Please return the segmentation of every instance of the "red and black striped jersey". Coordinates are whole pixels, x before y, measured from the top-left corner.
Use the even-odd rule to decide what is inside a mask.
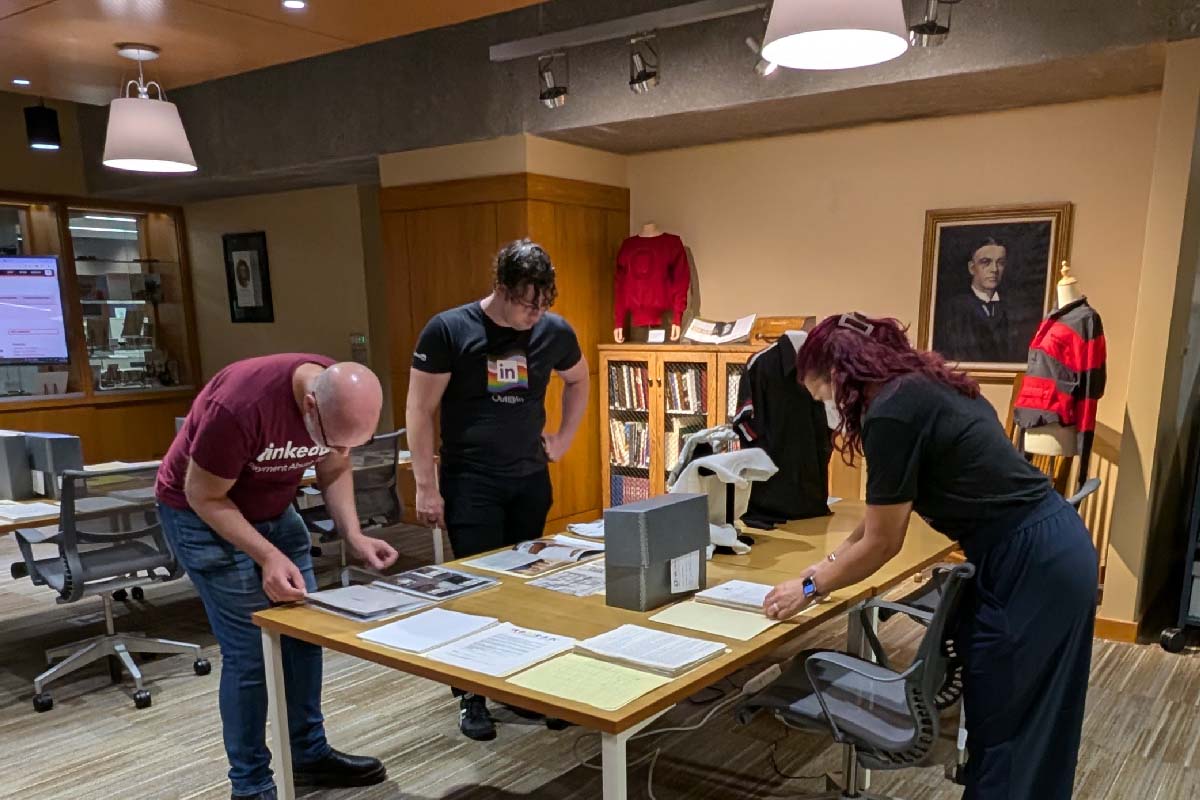
[[[1051,424],[1076,427],[1082,448],[1095,429],[1098,400],[1104,395],[1106,380],[1106,343],[1100,315],[1090,306],[1084,297],[1051,313],[1041,324],[1030,345],[1028,367],[1014,405],[1014,420],[1022,428],[1031,429]]]

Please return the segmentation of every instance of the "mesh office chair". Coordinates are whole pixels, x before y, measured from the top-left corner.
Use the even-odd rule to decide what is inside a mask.
[[[400,438],[405,435],[405,428],[393,432],[378,435],[366,444],[351,450],[350,456],[356,506],[362,528],[366,530],[391,526],[401,522],[404,508],[398,489],[397,463],[400,451]],[[317,536],[321,544],[338,542],[340,566],[344,569],[347,565],[344,542],[324,505],[299,511],[311,533]],[[433,529],[434,563],[443,561],[441,530]]]
[[[132,657],[132,653],[191,654],[196,675],[209,674],[211,667],[196,644],[115,633],[113,614],[113,593],[129,588],[175,580],[184,575],[162,533],[154,496],[155,467],[137,467],[106,471],[65,471],[61,474],[62,488],[59,526],[18,530],[16,534],[23,561],[10,565],[13,578],[29,577],[35,585],[45,585],[56,591],[58,604],[73,603],[99,594],[104,606],[105,634],[46,651],[47,663],[64,658],[34,679],[34,709],[41,713],[54,707],[46,685],[107,656],[113,683],[121,682],[123,668],[136,682],[135,705],[142,709],[151,705],[151,695],[144,687],[142,675]],[[58,550],[54,556],[38,558],[33,547],[52,544]]]
[[[842,797],[887,800],[884,796],[859,792],[858,768],[891,770],[919,766],[928,759],[939,733],[939,709],[947,699],[947,679],[957,660],[953,639],[963,588],[974,575],[974,566],[968,563],[947,566],[940,602],[932,613],[873,599],[852,613],[868,614],[874,609],[887,609],[922,618],[927,627],[913,663],[901,673],[889,668],[876,639],[870,644],[883,663],[877,664],[837,650],[802,652],[777,679],[739,706],[737,718],[745,724],[764,708],[789,727],[830,732],[835,741],[850,748],[845,790],[809,796],[813,800],[837,800]]]

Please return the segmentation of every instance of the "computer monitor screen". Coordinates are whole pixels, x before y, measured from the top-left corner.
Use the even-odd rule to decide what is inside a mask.
[[[0,256],[0,365],[33,364],[60,364],[68,362],[68,350],[59,279],[60,271],[57,256],[18,257]]]

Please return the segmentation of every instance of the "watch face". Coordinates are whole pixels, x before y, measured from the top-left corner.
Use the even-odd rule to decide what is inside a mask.
[[[811,598],[817,594],[815,583],[811,577],[808,577],[803,580],[802,586],[804,595],[807,598]]]

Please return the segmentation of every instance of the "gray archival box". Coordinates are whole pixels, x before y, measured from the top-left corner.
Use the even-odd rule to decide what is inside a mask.
[[[22,433],[13,431],[0,431],[0,500],[25,500],[33,497],[32,479],[29,458],[26,447],[25,437]]]
[[[709,543],[708,497],[702,494],[669,494],[604,510],[606,581],[606,605],[639,611],[646,611],[683,597],[692,591],[672,592],[671,561],[699,550],[699,590],[706,587],[706,549]]]
[[[70,469],[79,470],[83,468],[81,442],[79,438],[72,435],[53,433],[26,433],[25,438],[30,465],[33,471],[34,492],[53,499],[59,499],[60,493],[58,478],[63,471]]]

